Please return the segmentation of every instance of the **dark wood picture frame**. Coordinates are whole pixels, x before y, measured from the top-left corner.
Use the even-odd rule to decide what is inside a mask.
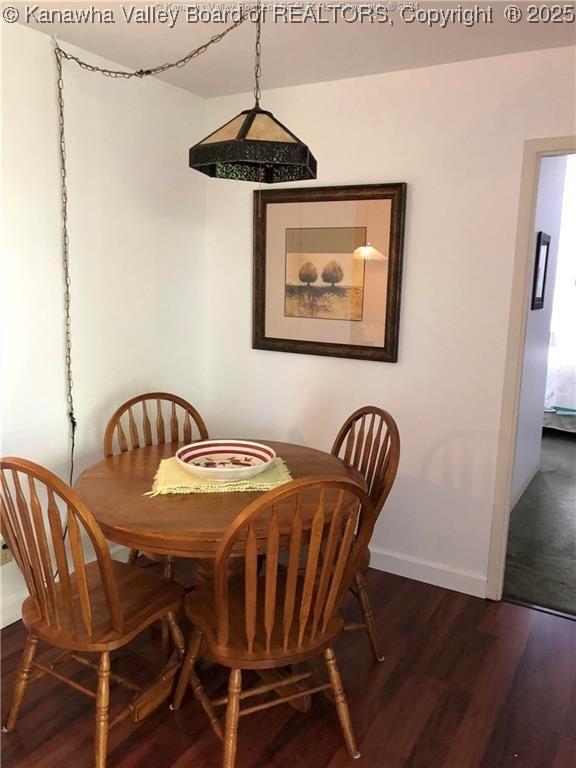
[[[542,309],[544,305],[544,299],[546,284],[548,264],[550,240],[550,236],[542,231],[538,231],[534,264],[534,270],[531,305],[532,310]],[[543,275],[540,290],[539,287],[539,275],[543,268]],[[542,266],[542,259],[544,259],[544,263]]]
[[[403,183],[319,187],[254,191],[253,231],[254,235],[253,289],[253,348],[295,353],[391,362],[397,362],[400,318],[403,250],[407,185]],[[266,311],[266,262],[267,204],[368,200],[389,199],[391,203],[390,238],[388,258],[388,275],[384,342],[383,346],[372,346],[267,337],[265,325]]]

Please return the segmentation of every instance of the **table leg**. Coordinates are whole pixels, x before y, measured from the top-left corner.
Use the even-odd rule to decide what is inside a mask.
[[[191,560],[191,572],[196,586],[206,587],[213,584],[214,576],[214,560],[210,558],[195,558]],[[244,557],[232,557],[229,562],[228,575],[229,580],[236,579],[244,577]]]

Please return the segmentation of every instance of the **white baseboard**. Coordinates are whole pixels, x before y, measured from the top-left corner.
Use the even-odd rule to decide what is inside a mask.
[[[28,594],[25,585],[22,590],[9,596],[2,594],[1,615],[0,627],[4,628],[20,620],[21,618],[21,607]],[[128,549],[122,545],[116,544],[110,544],[110,551],[112,558],[117,560],[126,561],[128,556]]]
[[[485,598],[487,579],[486,574],[454,568],[443,563],[433,562],[376,547],[370,547],[371,555],[371,567],[408,578],[478,597]]]
[[[26,590],[19,594],[11,595],[8,599],[3,595],[2,599],[1,614],[1,627],[3,628],[8,626],[21,619],[21,607],[24,600],[27,596]]]

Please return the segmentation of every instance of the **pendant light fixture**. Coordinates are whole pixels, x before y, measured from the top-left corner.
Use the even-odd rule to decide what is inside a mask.
[[[270,112],[260,108],[261,44],[261,9],[259,7],[256,24],[254,107],[240,113],[194,146],[189,149],[189,166],[211,177],[262,183],[273,183],[315,179],[317,174],[317,163],[309,148]]]

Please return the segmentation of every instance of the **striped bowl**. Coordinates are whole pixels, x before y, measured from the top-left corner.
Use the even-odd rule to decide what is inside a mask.
[[[242,440],[204,440],[180,448],[176,453],[176,457],[181,466],[194,475],[205,480],[216,481],[246,480],[257,475],[267,468],[276,457],[275,451],[266,445],[254,442]]]

